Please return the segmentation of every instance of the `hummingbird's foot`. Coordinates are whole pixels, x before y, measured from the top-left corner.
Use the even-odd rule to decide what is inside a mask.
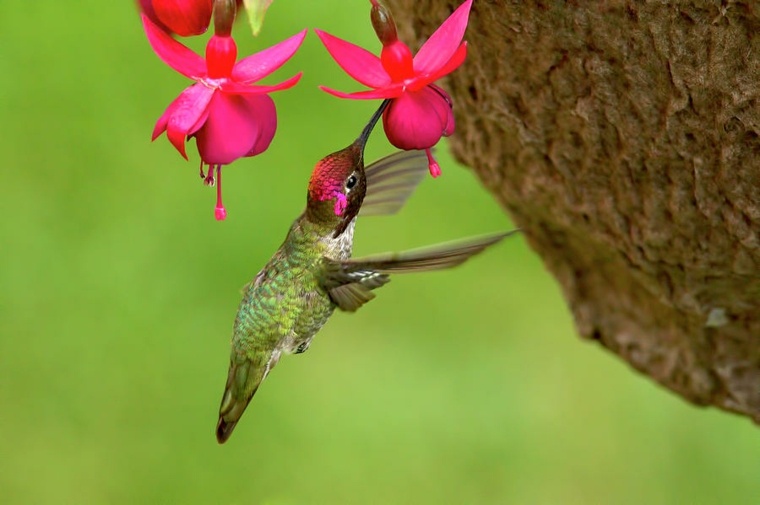
[[[300,344],[299,345],[294,352],[294,354],[299,354],[303,353],[308,349],[310,345],[310,341],[305,341]]]

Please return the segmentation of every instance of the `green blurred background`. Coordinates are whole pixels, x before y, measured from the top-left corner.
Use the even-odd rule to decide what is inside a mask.
[[[274,143],[264,155],[240,161],[225,170],[225,200],[230,216],[224,224],[213,221],[214,190],[203,187],[197,175],[197,153],[186,163],[164,138],[148,142],[155,119],[188,82],[159,61],[147,44],[131,2],[1,1],[0,6],[0,96],[3,164],[0,287],[0,503],[215,503],[224,504],[379,503],[585,504],[760,503],[760,431],[744,418],[693,407],[658,387],[597,346],[579,341],[557,286],[521,238],[513,238],[456,270],[396,278],[371,304],[354,315],[336,314],[305,355],[284,358],[259,392],[228,445],[218,447],[213,433],[227,369],[230,331],[242,287],[269,258],[304,205],[307,180],[316,160],[353,140],[377,103],[339,101],[317,90],[318,83],[346,90],[361,89],[335,67],[313,33],[275,80],[305,71],[298,88],[275,95],[280,123]],[[425,180],[401,215],[361,220],[357,230],[357,254],[417,246],[512,227],[506,216],[468,171],[455,165],[445,148],[438,150],[444,176]],[[236,26],[241,56],[268,46],[304,27],[318,27],[368,47],[375,47],[366,1],[276,2],[268,13],[262,36],[254,41],[243,22]],[[390,152],[377,134],[368,149],[369,160]]]

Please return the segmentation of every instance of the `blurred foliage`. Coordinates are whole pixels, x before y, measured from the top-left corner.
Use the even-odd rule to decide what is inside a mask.
[[[377,103],[340,101],[317,90],[318,83],[349,91],[360,88],[337,69],[312,32],[299,53],[273,79],[305,71],[297,89],[275,95],[281,123],[274,144],[264,155],[235,163],[225,171],[225,200],[230,216],[224,224],[213,221],[214,191],[200,184],[195,157],[186,163],[164,139],[148,142],[155,119],[188,82],[157,60],[147,44],[131,1],[0,2],[2,151],[5,168],[0,229],[4,261],[0,281],[0,503],[205,503],[238,504],[434,503],[691,504],[760,502],[760,435],[748,420],[684,404],[597,347],[579,341],[555,283],[519,236],[452,271],[394,278],[371,304],[354,315],[336,314],[305,355],[284,358],[259,392],[228,445],[218,447],[213,434],[227,367],[230,330],[242,286],[268,259],[303,206],[310,169],[319,158],[352,142]],[[361,220],[357,230],[357,254],[404,248],[512,227],[502,211],[467,170],[454,164],[444,147],[438,150],[444,176],[426,180],[400,216]],[[272,4],[261,36],[254,40],[244,22],[237,26],[241,56],[274,43],[304,27],[317,27],[374,49],[366,2],[279,2]],[[368,160],[390,152],[381,135],[372,137]]]

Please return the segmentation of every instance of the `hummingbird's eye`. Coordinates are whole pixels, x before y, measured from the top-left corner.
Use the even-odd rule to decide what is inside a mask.
[[[355,186],[358,181],[358,180],[356,176],[352,174],[346,181],[345,185],[347,189],[351,189]]]

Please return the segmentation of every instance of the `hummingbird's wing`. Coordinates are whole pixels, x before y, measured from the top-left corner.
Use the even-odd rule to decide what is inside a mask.
[[[398,212],[428,171],[428,159],[425,151],[412,150],[414,151],[402,151],[392,154],[374,162],[365,168],[366,184],[366,194],[359,215],[363,216],[380,215],[389,215]]]
[[[333,302],[343,311],[353,312],[376,296],[371,290],[380,287],[390,281],[389,276],[366,268],[358,268],[349,261],[336,261],[325,258],[325,273],[322,284]]]
[[[333,301],[342,310],[351,312],[355,311],[365,303],[375,297],[373,290],[389,282],[389,274],[436,270],[454,267],[518,231],[512,231],[468,239],[400,253],[387,253],[343,261],[325,259],[326,267],[322,284]]]

